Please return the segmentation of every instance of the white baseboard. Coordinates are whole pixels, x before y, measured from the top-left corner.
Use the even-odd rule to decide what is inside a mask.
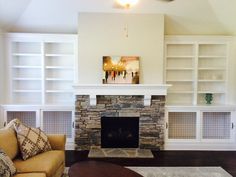
[[[203,150],[210,151],[208,150],[219,151],[235,151],[236,149],[236,144],[234,143],[166,143],[164,147],[164,150]]]

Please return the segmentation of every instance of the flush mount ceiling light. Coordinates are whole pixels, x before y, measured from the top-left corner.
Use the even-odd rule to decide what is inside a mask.
[[[139,0],[117,0],[116,2],[120,5],[124,7],[125,8],[129,8],[134,5],[138,3]]]
[[[113,8],[122,9],[128,9],[130,8],[139,2],[139,0],[115,0],[115,2],[113,6]],[[155,1],[166,2],[166,3],[174,1],[175,0],[152,0]]]

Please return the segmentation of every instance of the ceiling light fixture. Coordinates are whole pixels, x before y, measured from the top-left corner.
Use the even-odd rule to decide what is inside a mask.
[[[124,7],[128,9],[129,8],[134,5],[138,3],[139,0],[117,0],[117,3]]]

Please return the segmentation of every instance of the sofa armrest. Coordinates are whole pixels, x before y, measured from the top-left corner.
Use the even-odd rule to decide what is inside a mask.
[[[49,134],[47,135],[51,146],[53,150],[65,150],[66,136],[67,135],[57,134]]]

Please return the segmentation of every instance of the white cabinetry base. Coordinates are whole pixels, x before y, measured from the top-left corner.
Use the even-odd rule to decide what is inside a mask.
[[[164,150],[216,150],[214,151],[218,150],[222,151],[227,150],[236,150],[236,143],[204,143],[200,142],[192,143],[174,142],[166,142],[164,148]]]

